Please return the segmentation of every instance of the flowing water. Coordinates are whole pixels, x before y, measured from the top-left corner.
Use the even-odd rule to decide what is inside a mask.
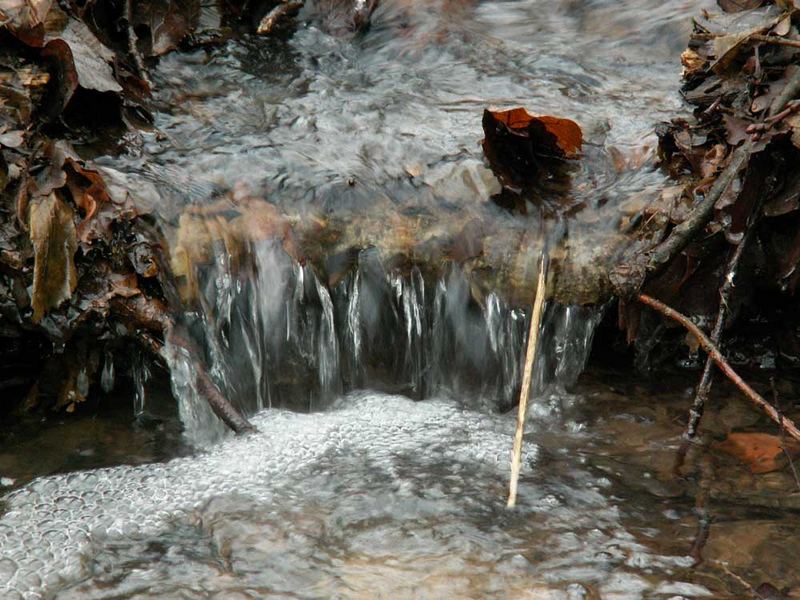
[[[330,258],[340,269],[297,260],[280,237],[249,240],[242,252],[231,252],[224,232],[202,264],[191,260],[179,283],[190,297],[182,321],[205,350],[210,374],[229,398],[252,416],[259,432],[242,438],[227,437],[194,388],[194,366],[179,347],[165,348],[184,438],[195,450],[190,456],[145,465],[110,467],[38,478],[6,496],[0,524],[0,593],[9,598],[513,597],[556,598],[722,597],[742,592],[739,577],[791,586],[799,582],[782,559],[745,561],[735,550],[747,538],[750,555],[788,545],[797,527],[768,510],[726,509],[708,541],[704,566],[694,569],[698,519],[691,500],[695,483],[676,485],[667,466],[677,444],[686,394],[672,391],[657,408],[650,389],[585,377],[576,385],[603,309],[547,303],[517,511],[503,509],[514,417],[507,412],[518,391],[529,311],[498,290],[478,290],[473,272],[445,259],[433,269],[386,260],[390,241],[369,228],[416,214],[443,225],[456,220],[490,223],[495,236],[522,230],[556,245],[616,231],[622,216],[659,192],[666,180],[651,164],[655,123],[680,113],[678,56],[700,3],[673,0],[607,1],[404,2],[385,0],[364,36],[337,36],[304,19],[293,34],[271,39],[242,38],[217,48],[166,56],[154,71],[156,129],[131,138],[126,155],[98,158],[108,178],[131,189],[142,210],[152,211],[174,250],[195,215],[205,215],[204,232],[216,231],[208,210],[236,212],[235,197],[263,197],[290,222],[346,221],[352,239],[371,240],[357,251]],[[489,199],[500,190],[479,149],[483,108],[518,106],[577,120],[586,138],[583,161],[523,214],[512,214]],[[134,414],[140,420],[153,411],[151,365],[137,355],[133,367]],[[749,507],[760,495],[710,489],[725,502]],[[103,371],[102,390],[114,394],[116,358],[108,354]]]

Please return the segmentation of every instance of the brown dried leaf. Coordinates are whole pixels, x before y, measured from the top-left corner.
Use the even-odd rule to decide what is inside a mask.
[[[787,125],[788,124],[792,131],[791,140],[795,147],[800,148],[800,115],[795,114],[790,117],[786,120]]]
[[[732,456],[748,465],[752,473],[758,474],[771,472],[780,469],[780,464],[776,461],[783,453],[782,441],[779,436],[763,433],[730,433],[724,441],[714,444],[715,448]],[[800,448],[797,444],[786,441],[787,449],[791,452],[797,452]]]
[[[782,19],[782,14],[776,17],[768,14],[761,18],[759,23],[745,30],[718,36],[714,38],[712,43],[713,53],[716,59],[712,64],[711,68],[715,73],[719,74],[727,70],[738,57],[741,50],[747,46],[753,35],[762,34],[768,31],[778,24]]]
[[[89,246],[96,240],[103,240],[110,243],[113,234],[111,227],[113,222],[125,218],[131,218],[137,214],[131,203],[126,196],[121,203],[114,202],[109,193],[105,181],[99,172],[84,165],[74,155],[70,155],[66,161],[67,183],[76,206],[84,213],[77,229],[78,236],[83,246]]]
[[[48,32],[43,55],[54,59],[57,69],[57,88],[59,99],[59,109],[66,107],[78,87],[99,92],[121,92],[122,88],[115,78],[111,65],[114,60],[114,53],[96,38],[86,25],[69,17],[61,30]]]
[[[751,123],[742,119],[727,114],[723,115],[723,119],[727,133],[726,142],[732,146],[737,146],[750,137],[746,130]]]
[[[484,110],[483,127],[485,135],[483,142],[484,152],[494,172],[504,184],[514,186],[524,185],[549,172],[543,173],[543,167],[549,170],[556,168],[557,162],[580,157],[582,142],[582,132],[578,124],[571,120],[557,117],[532,115],[523,108],[500,111]]]
[[[41,46],[45,31],[45,21],[54,0],[4,0],[0,8],[0,23],[4,24],[12,34],[25,43],[37,47]]]
[[[47,196],[38,198],[31,203],[29,220],[30,236],[34,250],[34,275],[32,296],[33,322],[39,322],[50,309],[58,307],[62,302],[70,298],[77,284],[77,276],[74,260],[74,255],[77,249],[77,237],[73,219],[73,210],[53,192]]]
[[[690,77],[696,73],[704,69],[707,63],[707,60],[695,51],[689,48],[687,48],[681,55],[681,62],[683,66],[683,77],[685,78]]]
[[[773,28],[772,32],[773,34],[781,37],[786,36],[789,32],[791,28],[792,20],[792,16],[790,12]]]

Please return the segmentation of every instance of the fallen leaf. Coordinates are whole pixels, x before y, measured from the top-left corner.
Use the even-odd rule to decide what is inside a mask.
[[[140,51],[147,56],[159,56],[177,48],[178,46],[197,25],[200,17],[200,2],[196,0],[169,0],[165,2],[160,0],[141,0],[134,3],[134,14],[132,18],[132,23],[139,39]]]
[[[773,28],[772,32],[773,34],[781,37],[786,36],[789,32],[791,28],[792,20],[792,16],[790,12]]]
[[[113,236],[112,225],[117,220],[133,218],[137,213],[128,197],[124,197],[122,202],[118,203],[113,200],[110,195],[102,175],[96,170],[86,167],[74,154],[70,154],[66,160],[67,183],[74,202],[83,213],[82,218],[77,228],[78,237],[84,247],[91,245],[96,240],[103,240],[110,243]]]
[[[734,457],[748,465],[752,473],[759,474],[778,470],[780,466],[777,460],[783,453],[782,439],[774,434],[741,432],[739,433],[730,433],[724,441],[715,443],[715,448]],[[793,453],[800,451],[800,445],[794,442],[785,441],[788,450]]]
[[[547,173],[542,172],[554,168],[556,163],[569,159],[575,159],[580,156],[582,141],[582,132],[578,124],[569,119],[549,116],[534,116],[522,107],[509,110],[501,111],[484,110],[483,127],[485,135],[483,142],[484,152],[493,170],[503,183],[514,186],[524,185]]]
[[[17,148],[21,146],[24,142],[24,131],[13,131],[3,132],[0,136],[0,145],[4,146],[8,148]]]
[[[747,130],[751,123],[742,119],[727,114],[723,115],[723,119],[727,133],[726,142],[732,146],[737,146],[750,137]]]
[[[121,92],[122,88],[115,78],[111,64],[114,60],[114,53],[97,39],[85,24],[71,18],[67,18],[63,28],[59,31],[48,32],[43,55],[54,60],[57,74],[58,112],[66,107],[78,87],[99,92]]]
[[[745,10],[749,10],[760,7],[764,2],[764,0],[718,0],[718,4],[722,10],[729,13],[736,12],[740,12]]]
[[[765,33],[780,23],[782,16],[777,17],[767,16],[760,23],[753,27],[746,30],[731,34],[721,35],[713,39],[712,47],[715,60],[710,67],[715,73],[719,74],[728,69],[738,57],[740,52],[750,41],[753,35]]]
[[[704,69],[707,63],[707,60],[695,51],[689,48],[687,48],[681,55],[681,62],[683,66],[683,77],[685,78],[690,77],[696,73]]]
[[[38,198],[31,202],[29,219],[30,237],[34,250],[34,274],[31,304],[33,309],[33,322],[39,322],[49,310],[57,307],[64,301],[70,298],[77,284],[77,275],[74,260],[74,256],[77,249],[77,237],[73,219],[73,210],[57,196],[54,191],[47,196]]]
[[[792,130],[791,140],[795,147],[800,148],[800,115],[795,114],[787,119],[786,118],[786,122]]]
[[[54,0],[4,0],[0,8],[0,22],[14,35],[24,43],[35,46],[41,46],[45,29],[44,24]]]
[[[773,198],[764,204],[763,210],[763,214],[768,217],[774,217],[790,213],[800,208],[800,174],[796,171],[792,171],[788,176],[780,192]]]

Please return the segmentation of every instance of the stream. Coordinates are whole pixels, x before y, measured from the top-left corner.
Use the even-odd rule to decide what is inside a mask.
[[[728,456],[690,457],[698,466],[693,476],[676,479],[672,469],[696,375],[626,378],[602,366],[586,366],[604,308],[547,302],[542,328],[516,510],[505,509],[511,447],[529,311],[497,292],[478,292],[470,273],[453,262],[428,271],[389,262],[378,244],[331,260],[345,265],[335,278],[295,259],[276,241],[254,240],[236,257],[224,240],[206,261],[181,263],[180,292],[192,296],[181,322],[205,350],[210,373],[228,398],[251,417],[258,432],[237,438],[227,433],[196,392],[191,363],[178,346],[164,349],[171,381],[150,377],[159,369],[136,357],[129,386],[113,375],[122,357],[105,356],[103,401],[125,409],[101,409],[95,422],[61,423],[0,448],[0,484],[10,489],[0,502],[0,598],[664,598],[741,597],[759,589],[770,597],[797,597],[800,526],[793,517],[800,499],[786,470],[755,476]],[[187,241],[187,215],[239,210],[239,198],[264,198],[291,221],[393,222],[411,214],[439,223],[467,217],[499,231],[529,231],[553,244],[615,234],[622,219],[670,184],[653,163],[655,124],[681,114],[679,60],[694,14],[711,3],[674,0],[440,2],[383,1],[364,35],[335,35],[301,12],[296,31],[270,38],[244,37],[217,47],[166,55],[153,70],[155,126],[125,140],[125,152],[95,158],[106,178],[131,190],[140,208],[153,214],[172,250]],[[584,155],[565,185],[556,186],[515,215],[490,199],[500,189],[480,150],[482,110],[516,107],[574,119],[584,131]],[[709,422],[737,426],[758,421],[745,406],[711,413]],[[562,217],[544,219],[558,205]],[[215,224],[200,229],[214,239]],[[715,394],[734,394],[721,383]]]

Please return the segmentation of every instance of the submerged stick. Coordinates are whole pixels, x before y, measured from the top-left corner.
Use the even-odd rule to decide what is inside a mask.
[[[722,337],[722,333],[729,308],[729,303],[735,286],[734,282],[738,271],[738,266],[756,223],[762,202],[758,201],[754,207],[745,232],[742,238],[730,256],[719,291],[719,306],[715,321],[710,334],[710,342],[718,347]],[[695,438],[710,390],[713,379],[713,359],[709,353],[707,358],[689,415],[685,438],[690,441]]]
[[[800,431],[794,422],[779,413],[776,408],[768,402],[754,390],[736,373],[717,348],[701,330],[684,315],[656,299],[644,294],[638,294],[637,299],[642,303],[684,326],[696,339],[705,352],[710,356],[720,370],[755,404],[765,412],[767,416],[783,428],[795,440],[800,441]]]
[[[517,421],[511,461],[511,475],[507,507],[514,507],[516,503],[518,481],[521,468],[521,457],[524,429],[527,412],[527,404],[531,383],[533,366],[535,361],[536,351],[545,295],[545,278],[546,272],[545,255],[541,256],[536,292],[532,310],[531,320],[528,338],[522,384],[519,399]]]

